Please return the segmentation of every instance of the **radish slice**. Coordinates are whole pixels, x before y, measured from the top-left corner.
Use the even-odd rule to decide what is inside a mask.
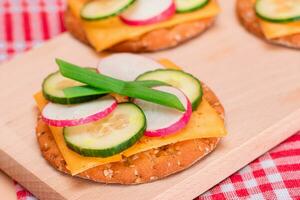
[[[115,99],[111,96],[108,95],[103,97],[96,100],[84,103],[71,105],[65,105],[50,103],[46,105],[42,112],[42,118],[44,122],[51,126],[64,127],[75,126],[92,122],[100,119],[105,117],[113,111],[117,107],[117,103]]]
[[[122,13],[120,17],[123,22],[129,25],[137,26],[142,25],[147,25],[155,23],[166,20],[173,16],[176,11],[176,7],[174,1],[172,0],[138,0],[130,7],[124,12]]]
[[[161,86],[153,88],[155,89],[167,92],[176,95],[184,106],[185,106],[186,110],[185,112],[181,112],[177,110],[156,104],[138,99],[134,99],[134,103],[141,107],[145,114],[147,121],[147,128],[144,135],[151,137],[160,137],[169,135],[175,133],[185,127],[189,121],[192,113],[192,109],[191,104],[187,97],[178,89],[173,87],[165,86]]]
[[[162,68],[164,67],[155,61],[149,58],[133,54],[127,53],[120,53],[118,54],[114,54],[114,55],[103,58],[98,65],[98,71],[102,74],[126,81],[131,81],[135,80],[137,76],[146,72]]]

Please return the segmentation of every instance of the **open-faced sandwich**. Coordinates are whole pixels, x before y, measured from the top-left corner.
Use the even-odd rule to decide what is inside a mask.
[[[36,132],[41,151],[45,159],[54,167],[60,171],[83,178],[104,183],[136,184],[154,181],[186,169],[215,149],[221,138],[227,134],[224,124],[224,109],[214,93],[205,85],[192,75],[183,71],[168,60],[161,60],[157,62],[148,58],[131,54],[123,53],[102,58],[97,68],[82,68],[58,59],[56,61],[60,70],[51,74],[44,80],[41,91],[34,96],[40,112],[37,122]]]
[[[300,0],[237,0],[237,13],[239,17],[241,22],[249,31],[253,33],[259,37],[264,39],[272,43],[283,45],[289,47],[296,48],[300,48]]]
[[[154,51],[174,47],[198,35],[203,32],[213,24],[215,18],[219,12],[219,7],[216,0],[124,0],[68,0],[68,8],[65,14],[65,24],[70,33],[81,41],[92,46],[97,51],[108,50],[122,52],[145,52]]]

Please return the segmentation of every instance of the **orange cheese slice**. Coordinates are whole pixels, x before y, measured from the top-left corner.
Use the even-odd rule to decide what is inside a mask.
[[[295,34],[300,33],[300,20],[299,22],[281,23],[283,24],[277,23],[273,23],[262,20],[259,21],[263,31],[264,35],[269,39],[274,39],[279,37],[291,35]]]
[[[128,157],[140,152],[146,151],[150,149],[156,148],[167,145],[187,140],[199,138],[220,137],[225,136],[226,132],[223,121],[220,118],[216,112],[209,104],[204,98],[196,111],[194,111],[188,124],[185,128],[181,130],[176,134],[165,137],[159,138],[154,138],[144,137],[138,142],[133,146],[122,153],[124,155]]]
[[[208,5],[203,8],[193,12],[181,14],[176,14],[170,19],[156,24],[144,26],[130,26],[125,24],[117,17],[113,17],[103,20],[93,22],[81,20],[87,37],[92,46],[98,51],[101,51],[121,42],[136,38],[148,32],[152,31],[156,29],[165,28],[171,27],[179,24],[187,22],[216,16],[220,11],[220,9],[216,1],[212,0]],[[70,8],[72,13],[80,19],[80,11],[86,0],[68,0],[68,4]]]
[[[224,123],[217,113],[209,104],[205,99],[203,99],[197,110],[193,112],[191,119],[187,126],[176,134],[166,137],[158,138],[154,138],[144,137],[138,142],[130,148],[120,154],[111,157],[105,158],[84,157],[74,152],[67,147],[63,137],[62,128],[50,127],[52,133],[60,151],[62,154],[72,175],[75,175],[93,167],[107,163],[116,162],[121,160],[122,156],[130,156],[140,152],[146,151],[155,148],[178,142],[192,139],[214,137],[222,137],[227,134]],[[40,111],[47,104],[47,100],[45,100],[41,92],[40,92],[35,95],[35,100]],[[167,68],[180,69],[179,67],[175,65],[171,62],[167,60],[161,60],[160,62]]]

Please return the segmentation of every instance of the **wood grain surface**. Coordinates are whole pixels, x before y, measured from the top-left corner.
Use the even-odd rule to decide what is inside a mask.
[[[148,55],[155,58],[169,58],[208,84],[216,93],[223,103],[227,113],[226,118],[229,135],[223,139],[217,150],[205,159],[183,172],[157,182],[135,186],[105,185],[79,179],[61,174],[48,165],[41,155],[35,137],[36,109],[32,95],[40,89],[42,80],[49,73],[57,69],[53,59],[57,57],[85,66],[95,66],[101,56],[73,39],[69,34],[64,34],[42,46],[18,57],[0,66],[0,112],[0,168],[19,182],[41,199],[68,199],[72,200],[97,199],[107,200],[120,199],[128,200],[139,199],[147,200],[152,199],[190,199],[202,193],[285,139],[300,129],[300,51],[270,45],[248,34],[239,24],[235,16],[233,1],[221,1],[223,11],[219,17],[215,26],[199,38],[193,40],[178,48]]]

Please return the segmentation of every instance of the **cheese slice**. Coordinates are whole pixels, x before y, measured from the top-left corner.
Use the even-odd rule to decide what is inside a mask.
[[[178,24],[202,19],[216,16],[220,11],[219,7],[215,0],[211,0],[210,3],[203,8],[193,12],[180,14],[175,14],[171,19],[158,23],[152,25],[140,26],[130,26],[125,24],[117,17],[112,17],[104,20],[94,21],[95,22],[81,20],[84,29],[87,37],[92,46],[98,51],[101,51],[119,43],[125,41],[137,38],[146,33],[152,31],[156,29],[172,27]],[[72,13],[80,19],[80,11],[86,0],[68,0],[68,4],[70,8]]]
[[[286,36],[300,33],[300,20],[299,22],[281,23],[273,23],[265,21],[260,19],[259,21],[263,31],[264,35],[269,39],[277,39],[275,38]]]
[[[286,36],[295,34],[300,33],[300,21],[285,23],[273,23],[259,18],[259,23],[266,38],[269,39],[277,39],[275,38]],[[253,4],[253,8],[255,6],[256,0],[252,0]]]
[[[123,155],[128,156],[134,155],[134,154],[163,146],[187,140],[199,138],[220,137],[225,136],[226,132],[223,121],[220,118],[216,112],[209,104],[204,98],[196,111],[194,111],[188,124],[185,128],[181,130],[176,134],[165,137],[160,138],[154,137],[152,138],[148,137],[144,137],[132,147],[123,152]]]
[[[67,164],[67,167],[70,171],[73,176],[88,169],[107,163],[116,162],[121,160],[123,156],[130,156],[138,153],[170,144],[192,139],[202,138],[217,137],[222,137],[227,134],[224,123],[217,113],[204,98],[197,109],[197,110],[193,112],[190,121],[186,127],[177,133],[173,135],[167,137],[157,138],[144,137],[138,142],[130,148],[120,154],[111,157],[105,158],[84,157],[69,149],[66,144],[64,140],[63,135],[62,128],[52,127],[50,125],[50,129],[59,149]],[[35,100],[40,112],[47,103],[41,92],[40,92],[35,95]],[[175,65],[171,62],[164,59],[159,62],[167,68],[180,69],[179,67]]]

